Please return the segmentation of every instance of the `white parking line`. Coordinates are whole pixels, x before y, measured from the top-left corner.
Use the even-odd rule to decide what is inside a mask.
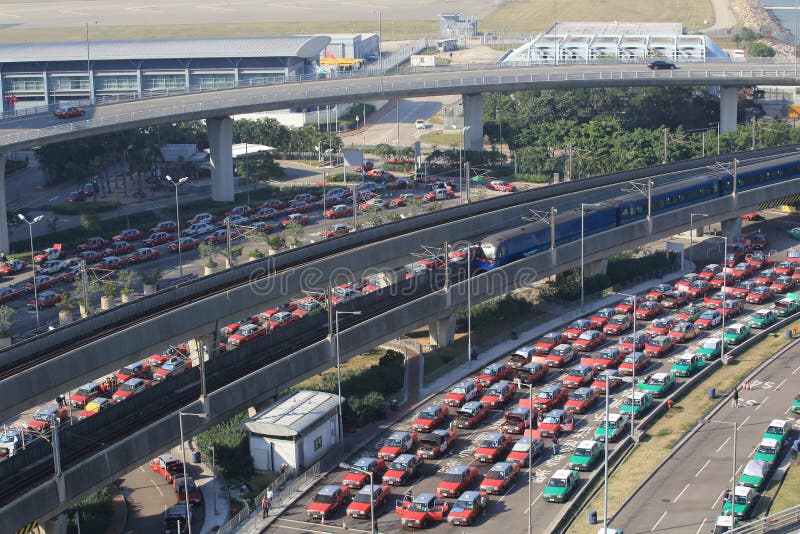
[[[145,469],[144,471],[143,466],[139,466],[139,470],[144,473],[145,473]]]
[[[724,491],[722,492],[720,492],[714,502],[710,508],[712,510],[714,510],[717,506],[718,501],[719,501],[724,493]]]
[[[738,427],[740,428],[748,421],[751,416],[748,415],[741,423],[739,423]]]
[[[706,461],[706,462],[698,471],[695,476],[695,477],[699,477],[701,473],[710,462],[710,459]],[[688,485],[687,486],[688,488]]]
[[[690,485],[688,482],[681,492],[677,495],[673,501],[673,503],[677,502],[679,499],[690,486]]]
[[[798,366],[792,373],[792,375],[795,375],[799,370],[800,372],[800,366]]]
[[[748,456],[749,457],[753,456],[753,455],[756,451],[757,450],[759,445],[756,445],[751,451]]]
[[[725,439],[725,440],[715,452],[718,453],[719,453],[722,448],[725,447],[725,446],[730,439],[730,437],[729,437]]]
[[[503,500],[509,493],[514,487],[516,485],[516,481],[514,484],[510,485],[503,495],[498,499],[498,502],[502,502]]]
[[[707,520],[708,519],[704,517],[702,522],[700,525],[700,526],[696,532],[696,534],[699,534],[703,529],[704,525]]]
[[[524,514],[528,514],[532,507],[532,506],[536,504],[543,494],[541,491],[533,501],[529,507],[528,507],[524,513]]]
[[[779,390],[787,381],[787,379],[785,379],[773,389],[776,391]]]
[[[161,496],[162,497],[164,497],[164,494],[160,488],[155,482],[151,480],[151,482]]]
[[[664,511],[660,518],[658,520],[653,526],[650,530],[651,532],[655,530],[659,524],[664,518],[667,514],[667,511]]]
[[[759,410],[762,405],[769,399],[769,396],[768,396],[766,397],[765,397],[763,401],[762,401],[757,405],[755,409],[758,410]]]

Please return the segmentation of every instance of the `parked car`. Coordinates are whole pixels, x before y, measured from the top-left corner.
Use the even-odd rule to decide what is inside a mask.
[[[65,106],[60,106],[55,109],[54,114],[55,117],[61,119],[72,118],[82,116],[87,112],[83,109],[76,106],[68,105],[63,105]]]

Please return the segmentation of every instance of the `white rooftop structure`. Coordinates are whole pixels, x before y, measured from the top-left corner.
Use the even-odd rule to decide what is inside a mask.
[[[251,418],[244,421],[243,427],[255,434],[266,436],[287,437],[302,436],[306,430],[316,427],[320,420],[337,411],[338,395],[324,392],[303,390],[297,392],[275,405]]]
[[[264,152],[272,152],[276,151],[276,148],[264,145],[251,143],[240,143],[236,144],[232,144],[232,155],[233,159],[238,159],[253,154]],[[207,155],[211,153],[209,148],[203,150]]]
[[[682,62],[704,62],[709,58],[728,57],[720,47],[704,35],[684,35],[681,23],[599,23],[586,22],[582,23],[556,23],[544,33],[538,35],[531,41],[507,54],[500,62],[507,64],[545,64],[586,63],[606,60],[640,62],[658,58]]]

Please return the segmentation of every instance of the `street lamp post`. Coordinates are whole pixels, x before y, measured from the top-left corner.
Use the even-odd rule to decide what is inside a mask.
[[[335,334],[336,356],[337,382],[338,394],[339,398],[337,404],[337,410],[339,430],[338,434],[339,438],[340,448],[343,444],[343,423],[341,405],[342,396],[341,389],[341,373],[340,356],[339,333],[339,314],[361,315],[362,311],[345,311],[335,310]],[[332,302],[328,304],[332,307]]]
[[[372,10],[371,13],[378,15],[378,45],[379,67],[379,73],[381,92],[383,92],[383,69],[382,46],[381,42],[382,38],[382,15],[380,10]],[[365,120],[366,122],[366,115]]]
[[[692,251],[693,243],[693,219],[695,216],[700,217],[708,217],[708,214],[702,213],[690,213],[690,246],[689,251],[690,261],[694,262],[693,261],[693,249]]]
[[[586,207],[594,207],[600,204],[596,203],[581,203],[581,238],[580,242],[581,250],[581,262],[580,260],[581,272],[580,278],[581,284],[581,289],[580,293],[581,297],[581,310],[584,306],[585,297],[584,292],[584,216]]]
[[[712,423],[732,425],[733,429],[733,440],[732,463],[731,492],[731,500],[732,498],[731,508],[732,527],[736,527],[736,519],[733,510],[733,499],[735,499],[735,477],[737,469],[736,467],[737,461],[737,432],[738,422],[716,420],[712,419],[700,419],[699,421],[701,425]]]
[[[471,269],[471,264],[473,260],[472,251],[472,246],[468,244],[467,251],[467,335],[468,333],[467,344],[468,352],[467,359],[472,361],[472,347],[471,314],[471,284],[472,286],[471,277],[472,276]],[[446,257],[444,261],[449,261]]]
[[[472,127],[468,125],[460,129],[460,136],[459,165],[459,188],[462,192],[461,204],[464,204],[464,193],[466,189],[466,200],[468,204],[470,200],[469,196],[469,176],[466,177],[466,187],[464,187],[463,177],[464,161],[464,144],[465,132],[469,130]],[[452,123],[452,129],[457,129],[456,125]]]
[[[604,509],[603,518],[604,534],[608,534],[608,442],[609,440],[607,435],[604,441]],[[610,394],[609,383],[609,377],[610,373],[606,372],[605,389],[605,426],[606,432],[608,432],[609,424],[609,398]],[[633,405],[631,410],[633,413]]]
[[[43,219],[43,215],[38,215],[33,220],[29,220],[22,214],[18,214],[19,219],[28,224],[29,230],[31,253],[31,263],[33,271],[33,282],[35,313],[37,329],[40,327],[38,293],[36,279],[36,266],[32,232],[32,226]]]
[[[619,295],[631,298],[633,306],[632,335],[632,351],[631,353],[633,357],[632,374],[631,403],[631,439],[635,441],[635,437],[634,435],[635,425],[634,399],[636,388],[636,367],[635,363],[636,357],[636,328],[637,324],[636,319],[637,295],[617,292]]]
[[[529,438],[528,461],[528,497],[529,507],[532,507],[532,475],[533,473],[532,464],[533,433]],[[515,381],[518,388],[527,387],[529,390],[529,413],[528,428],[533,430],[533,413],[534,409],[533,404],[533,384],[523,384],[518,377]],[[528,513],[528,534],[532,534],[533,518],[532,519],[533,513],[529,508]]]
[[[370,480],[370,514],[371,528],[370,530],[371,534],[376,534],[376,528],[374,510],[375,500],[373,472],[343,462],[339,464],[340,469],[350,470],[354,470],[360,473],[368,475]]]
[[[177,227],[176,240],[179,264],[179,275],[182,279],[183,275],[182,254],[182,249],[180,241],[181,238],[180,225],[179,198],[178,193],[178,187],[189,179],[188,175],[176,180],[168,175],[164,177],[175,187],[176,215],[176,223]]]
[[[192,530],[191,521],[191,508],[189,500],[188,487],[188,477],[186,467],[187,462],[186,461],[185,444],[182,420],[183,416],[192,416],[205,419],[208,415],[204,414],[200,414],[184,412],[179,412],[179,419],[180,437],[182,454],[183,470],[184,494],[184,501],[186,506],[187,518],[188,534],[191,534]]]

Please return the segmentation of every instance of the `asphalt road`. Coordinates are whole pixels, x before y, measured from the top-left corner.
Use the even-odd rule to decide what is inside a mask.
[[[373,10],[380,9],[387,29],[390,20],[430,20],[432,25],[439,13],[454,9],[424,0],[399,1],[391,0],[375,4],[358,1],[331,3],[309,0],[290,2],[250,0],[233,0],[222,2],[194,2],[185,0],[157,3],[142,3],[129,0],[101,0],[97,1],[57,1],[3,2],[0,6],[0,20],[4,21],[0,28],[17,29],[79,26],[83,28],[88,20],[106,26],[122,26],[163,24],[216,24],[270,22],[295,23],[302,34],[302,21],[343,21],[342,32],[350,31],[346,23],[356,21],[374,21],[374,32],[378,31],[377,16]],[[465,18],[472,16],[484,16],[494,9],[494,4],[478,0],[467,0],[458,3],[457,10]]]
[[[730,486],[733,453],[732,424],[709,423],[698,430],[613,518],[610,525],[631,533],[650,532],[669,533],[706,532],[713,529],[713,525],[722,508],[721,496],[725,488]],[[738,423],[736,464],[737,468],[737,481],[745,464],[751,459],[764,431],[772,419],[797,419],[789,411],[793,397],[800,391],[800,346],[795,345],[763,369],[751,383],[753,390],[740,392],[740,408],[734,408],[731,402],[724,402],[724,407],[712,416],[713,420]]]
[[[583,439],[591,439],[598,422],[603,419],[604,404],[600,398],[586,415],[576,416],[576,431],[561,438],[561,451],[554,457],[551,452],[549,439],[543,455],[534,465],[533,503],[534,532],[544,532],[561,508],[541,500],[541,493],[554,470],[565,467],[574,447]],[[502,410],[494,410],[476,430],[459,432],[459,437],[450,455],[442,459],[428,462],[423,466],[422,474],[411,483],[414,493],[433,492],[439,481],[437,474],[454,465],[477,465],[481,477],[491,466],[474,461],[472,454],[485,433],[494,429],[502,418]],[[514,486],[503,496],[491,496],[487,511],[476,524],[479,528],[516,533],[527,532],[527,514],[530,507],[527,497],[527,470],[523,468]],[[282,515],[267,532],[301,531],[306,532],[341,532],[343,520],[349,530],[368,532],[369,522],[344,517],[344,510],[338,511],[326,525],[307,522],[304,510],[313,496],[323,484],[339,484],[343,475],[340,470],[325,477]],[[408,486],[392,487],[392,495],[387,506],[377,514],[379,529],[383,532],[396,532],[401,530],[399,519],[393,510],[394,502],[401,499]],[[751,233],[756,227],[765,231],[770,239],[771,247],[795,244],[785,236],[785,220],[779,219],[746,224],[744,233]],[[644,373],[668,371],[672,365],[671,358],[686,350],[694,350],[706,338],[721,333],[718,328],[701,335],[687,344],[678,346],[668,357],[652,361]],[[394,430],[409,430],[417,411],[408,414],[350,459],[375,455],[383,438]],[[760,418],[750,417],[754,434],[762,432],[763,422],[782,414],[789,404],[783,402],[780,414],[761,415],[757,407],[751,408]],[[617,412],[624,397],[630,395],[630,385],[624,385],[611,395],[610,413]],[[708,263],[718,260],[711,255],[716,251],[715,240],[696,244],[697,255],[709,257]],[[740,321],[760,306],[747,304],[745,312],[735,320]],[[547,378],[548,384],[558,380],[561,371],[551,371]],[[440,404],[446,391],[442,391],[426,404]],[[616,343],[616,337],[610,337],[598,350]],[[526,391],[516,393],[512,404],[516,404]],[[721,462],[723,473],[731,473],[727,469],[723,454]],[[628,531],[629,525],[622,521],[614,524]],[[646,328],[648,321],[638,321],[637,329]],[[438,530],[451,529],[448,524],[431,527]],[[788,399],[795,393],[790,387],[784,392]],[[645,530],[649,531],[659,517],[655,517]],[[645,505],[646,500],[631,508],[635,510]],[[768,385],[773,389],[781,380],[777,380]],[[589,475],[581,472],[581,478],[584,482]],[[764,377],[762,387],[772,379]],[[677,497],[685,482],[674,493]],[[681,504],[689,500],[680,495]],[[705,264],[698,259],[698,268]],[[739,442],[745,443],[743,433]]]

